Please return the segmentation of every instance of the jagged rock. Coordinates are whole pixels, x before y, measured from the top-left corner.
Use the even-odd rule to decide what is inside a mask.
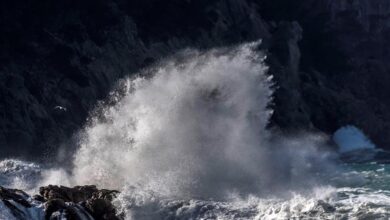
[[[26,207],[30,207],[31,206],[27,200],[28,196],[26,193],[21,190],[15,189],[7,189],[0,186],[0,199],[4,201],[8,201],[11,200],[16,202]]]
[[[49,199],[45,204],[45,219],[50,219],[53,213],[60,211],[58,210],[63,210],[67,209],[67,207],[65,203],[62,199]]]
[[[114,190],[108,190],[104,189],[100,190],[94,185],[80,186],[76,186],[72,188],[61,186],[50,185],[45,187],[40,187],[39,192],[46,202],[46,204],[50,210],[49,217],[53,213],[60,210],[67,211],[68,215],[74,216],[75,211],[73,207],[65,204],[68,203],[72,203],[79,204],[87,210],[91,215],[95,219],[100,220],[114,220],[119,219],[116,215],[114,207],[111,202],[119,192]]]
[[[94,186],[77,186],[73,188],[66,187],[62,186],[51,185],[44,187],[40,187],[39,192],[42,197],[46,200],[56,199],[60,199],[66,202],[73,202],[77,203],[82,201],[86,201],[87,199],[91,198],[93,193],[98,191],[98,189]]]
[[[20,190],[12,189],[7,189],[0,186],[0,199],[15,217],[19,219],[32,219],[31,210],[28,209],[37,209],[36,213],[44,213],[42,217],[47,220],[55,219],[82,220],[119,220],[124,218],[118,215],[117,214],[115,208],[111,202],[119,191],[104,189],[100,190],[95,186],[92,185],[86,186],[67,187],[50,185],[39,189],[40,195],[36,195],[32,197]],[[32,216],[40,216],[36,214]]]
[[[24,192],[22,190],[14,189],[8,189],[0,186],[0,200],[9,210],[11,214],[15,217],[19,219],[25,219],[25,210],[31,208],[32,206],[28,200],[29,196]]]
[[[39,192],[42,197],[46,200],[55,199],[61,199],[67,202],[73,202],[78,203],[82,201],[86,201],[89,199],[102,199],[111,201],[115,196],[119,192],[115,190],[109,190],[105,189],[99,190],[95,185],[77,186],[71,188],[63,186],[50,185],[45,187],[40,187]]]
[[[85,206],[95,219],[100,220],[115,220],[120,219],[116,216],[115,209],[115,208],[109,200],[97,198],[93,198],[86,201]]]

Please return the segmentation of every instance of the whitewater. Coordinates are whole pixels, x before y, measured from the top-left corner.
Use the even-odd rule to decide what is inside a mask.
[[[41,185],[56,184],[68,186],[94,184],[101,188],[117,189],[121,192],[114,202],[119,213],[124,213],[127,219],[390,219],[390,166],[373,161],[358,163],[343,163],[340,159],[340,153],[362,149],[375,152],[374,145],[358,147],[339,133],[335,137],[336,142],[348,143],[348,150],[337,152],[330,145],[328,136],[320,133],[306,132],[287,136],[268,128],[272,110],[272,94],[277,85],[273,84],[272,76],[267,73],[266,56],[258,49],[260,42],[253,42],[231,47],[202,51],[191,49],[184,50],[118,83],[118,88],[112,92],[110,98],[95,108],[84,128],[77,134],[79,148],[74,156],[72,169],[59,166],[49,168],[43,165],[12,159],[0,161],[0,185],[24,190],[31,193]],[[32,219],[43,219],[43,204],[36,204],[29,212]],[[0,203],[0,219],[12,219],[12,214]]]

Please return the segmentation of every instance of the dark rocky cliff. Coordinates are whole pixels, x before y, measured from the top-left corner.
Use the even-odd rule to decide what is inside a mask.
[[[104,99],[118,80],[182,48],[188,47],[205,48],[228,45],[263,38],[262,49],[269,54],[268,64],[277,84],[274,103],[275,113],[271,122],[272,127],[287,132],[299,130],[319,130],[330,133],[344,124],[354,124],[363,129],[380,146],[386,148],[390,140],[385,134],[390,124],[390,114],[386,110],[390,109],[389,88],[390,80],[388,59],[389,55],[390,19],[390,3],[385,0],[347,0],[343,1],[317,0],[288,1],[282,0],[186,0],[162,1],[158,0],[62,1],[40,1],[17,0],[0,2],[0,145],[2,156],[52,157],[62,145],[67,149],[75,145],[69,142],[71,135],[85,123],[88,113],[98,101]]]
[[[370,1],[366,0],[323,0],[319,1],[307,0],[291,3],[282,0],[276,1],[263,1],[260,13],[266,19],[278,22],[288,20],[296,20],[302,27],[302,38],[298,45],[301,56],[300,67],[295,79],[298,84],[287,83],[286,77],[277,81],[280,85],[286,84],[286,94],[280,94],[278,98],[277,111],[273,121],[284,128],[293,128],[300,127],[301,121],[307,127],[312,127],[328,133],[334,132],[337,128],[346,124],[353,124],[363,129],[374,141],[379,147],[388,148],[390,138],[386,133],[389,129],[390,116],[387,112],[390,107],[389,99],[390,65],[388,61],[390,57],[390,45],[388,40],[390,36],[390,2],[385,0]],[[291,98],[297,100],[293,105],[299,110],[293,114],[280,108]],[[292,89],[298,90],[295,98],[290,94]],[[276,71],[274,75],[280,75]],[[283,125],[284,121],[289,123]]]

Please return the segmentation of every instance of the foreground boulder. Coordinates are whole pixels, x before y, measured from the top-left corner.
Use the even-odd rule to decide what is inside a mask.
[[[124,218],[121,216],[117,215],[115,208],[112,203],[113,200],[119,192],[114,190],[98,189],[95,185],[83,186],[69,187],[49,185],[39,189],[39,195],[35,195],[32,197],[20,190],[10,189],[0,187],[0,201],[3,203],[0,205],[1,211],[0,218],[15,219],[53,219],[82,220],[119,220]]]

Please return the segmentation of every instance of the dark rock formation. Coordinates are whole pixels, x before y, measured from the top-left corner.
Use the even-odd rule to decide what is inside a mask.
[[[86,219],[97,220],[118,220],[123,219],[123,216],[117,215],[115,208],[111,202],[119,192],[113,190],[97,189],[96,186],[77,186],[72,188],[61,186],[56,186],[50,185],[45,187],[41,187],[39,190],[40,195],[36,195],[32,197],[20,190],[8,189],[0,187],[0,200],[8,209],[13,216],[19,219],[57,219],[82,220]],[[4,213],[6,210],[2,210]]]
[[[51,216],[53,212],[63,209],[67,210],[73,208],[65,205],[65,204],[69,202],[79,204],[87,210],[95,220],[114,220],[119,219],[116,215],[114,206],[110,203],[115,197],[118,191],[102,189],[103,190],[99,190],[94,186],[78,186],[71,188],[66,187],[62,186],[58,186],[48,185],[50,186],[40,188],[39,191],[40,194],[46,202],[45,206],[46,210],[46,216]],[[75,212],[70,210],[69,213]]]
[[[48,1],[17,0],[12,2],[6,1],[0,3],[0,127],[0,149],[3,156],[22,156],[43,159],[67,160],[75,145],[70,137],[85,123],[89,112],[99,100],[103,100],[118,80],[182,48],[193,47],[202,49],[233,44],[263,38],[262,48],[269,56],[270,73],[275,76],[276,89],[273,107],[275,111],[271,124],[273,128],[287,132],[299,130],[319,130],[331,134],[341,125],[354,124],[362,129],[381,147],[390,146],[390,137],[382,133],[390,128],[389,70],[389,66],[390,4],[387,0],[308,0],[296,1],[274,0],[187,0],[174,0],[170,1],[148,0]]]
[[[7,188],[0,187],[0,199],[8,209],[9,209],[13,216],[17,218],[23,219],[24,215],[23,211],[18,208],[17,204],[24,208],[30,208],[33,206],[26,200],[28,199],[28,195],[24,192],[20,190],[14,189],[5,189]]]
[[[390,46],[388,40],[390,28],[390,3],[385,0],[372,1],[366,0],[344,0],[340,1],[324,0],[305,0],[297,2],[289,2],[281,0],[274,1],[261,1],[260,13],[264,19],[273,21],[277,23],[294,20],[298,22],[302,28],[302,38],[298,45],[301,55],[299,72],[295,74],[281,75],[281,71],[276,70],[273,74],[280,78],[276,81],[282,86],[276,95],[276,113],[272,122],[284,128],[315,128],[327,133],[333,133],[338,127],[348,124],[353,124],[359,127],[372,138],[379,147],[388,148],[390,141],[390,137],[383,134],[390,127],[389,101],[387,97],[389,93],[388,86],[390,84],[389,71]],[[288,92],[292,90],[293,94],[283,93],[285,84]],[[288,53],[271,50],[276,55]],[[295,81],[288,78],[295,76]]]

